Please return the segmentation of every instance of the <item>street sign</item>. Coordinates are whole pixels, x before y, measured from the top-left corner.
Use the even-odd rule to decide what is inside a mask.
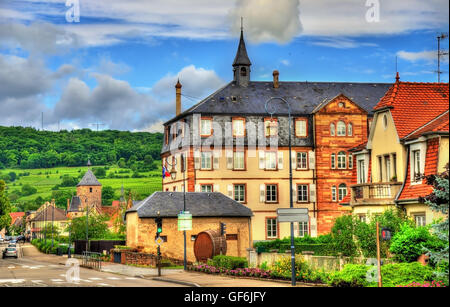
[[[387,228],[382,228],[382,240],[386,241],[391,240],[392,234],[392,233],[391,229]]]
[[[277,209],[277,220],[279,223],[286,222],[308,222],[309,220],[309,212],[307,208],[280,208],[282,209]]]
[[[188,211],[184,212],[181,212],[178,216],[178,230],[181,231],[187,231],[192,230],[192,214]]]
[[[164,240],[160,237],[158,236],[155,241],[155,242],[159,247],[163,242],[164,244]]]

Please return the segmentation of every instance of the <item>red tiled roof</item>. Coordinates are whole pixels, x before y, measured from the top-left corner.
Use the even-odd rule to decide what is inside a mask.
[[[400,195],[399,200],[404,200],[415,199],[429,195],[433,191],[433,187],[426,184],[425,179],[419,184],[411,185],[411,177],[410,170],[411,160],[407,168],[407,176],[405,186]],[[427,141],[427,149],[425,165],[425,176],[436,174],[437,170],[438,160],[439,142],[439,138],[434,138]]]
[[[17,219],[23,217],[25,214],[25,212],[12,212],[10,213],[11,221],[11,225],[13,225]]]
[[[436,132],[449,132],[449,112],[447,109],[447,111],[440,115],[436,118],[431,121],[418,130],[414,132],[406,138],[409,140],[417,138],[425,134],[425,133]]]
[[[444,112],[449,109],[449,83],[423,83],[403,82],[397,81],[389,90],[374,109],[376,111],[386,107],[390,107],[399,138],[403,138],[415,130],[423,126]]]
[[[351,152],[358,152],[363,150],[366,149],[367,145],[368,142],[366,140],[365,142],[358,145],[348,150]]]

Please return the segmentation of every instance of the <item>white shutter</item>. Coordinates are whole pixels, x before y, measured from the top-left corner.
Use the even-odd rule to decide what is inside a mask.
[[[200,151],[199,150],[195,150],[194,153],[194,159],[195,169],[200,169],[201,167],[200,155]]]
[[[283,169],[284,165],[283,152],[278,152],[278,169],[281,170]]]
[[[316,165],[315,158],[315,153],[314,151],[310,151],[308,152],[309,162],[309,169],[314,170],[315,168],[315,163]]]
[[[299,237],[299,222],[294,222],[294,237]]]
[[[231,150],[227,150],[226,153],[227,165],[227,169],[233,169],[233,151]]]
[[[265,184],[260,184],[260,202],[263,203],[265,202]]]
[[[296,160],[297,162],[297,157],[296,152],[292,150],[291,152],[291,156],[292,170],[296,170],[297,169],[296,165],[297,166]]]
[[[311,217],[310,220],[310,236],[313,237],[317,237],[317,219]]]
[[[293,184],[292,189],[293,199],[293,203],[296,203],[297,201],[297,185],[295,184]]]
[[[265,169],[265,152],[261,150],[259,152],[259,168],[261,169]]]
[[[228,188],[228,196],[233,199],[233,185],[228,185],[227,190]]]
[[[213,188],[213,192],[220,192],[220,186],[218,184],[214,184]]]
[[[316,186],[315,184],[311,184],[309,185],[310,195],[309,202],[316,202]]]
[[[201,186],[198,184],[196,184],[195,187],[195,192],[201,192]]]
[[[219,158],[218,156],[214,151],[213,156],[213,169],[218,170],[219,168]]]

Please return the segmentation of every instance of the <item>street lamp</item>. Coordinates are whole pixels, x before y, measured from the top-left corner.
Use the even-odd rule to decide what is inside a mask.
[[[272,117],[275,111],[269,113],[268,106],[273,100],[280,100],[285,103],[288,107],[289,132],[289,176],[290,198],[290,208],[293,208],[293,201],[292,178],[292,170],[291,137],[291,121],[292,121],[290,104],[284,99],[280,97],[271,97],[265,104],[265,109],[268,114]],[[291,261],[291,270],[292,272],[291,277],[291,281],[292,287],[296,285],[295,259],[294,233],[294,224],[295,223],[291,222]]]
[[[52,203],[52,222],[51,226],[52,232],[51,236],[52,236],[51,248],[53,249],[54,243],[54,233],[53,235],[54,231],[54,211],[55,205],[56,204]]]
[[[185,159],[184,154],[181,154],[180,158],[181,162],[180,160],[181,165],[180,170],[183,174],[183,215],[186,211],[186,195],[185,174]],[[184,242],[184,270],[187,270],[187,249],[186,244],[187,246],[186,237],[186,230],[183,230]],[[170,164],[166,159],[166,162],[170,165],[172,169],[170,173],[172,181],[173,179],[174,181],[176,177],[176,173],[175,166],[177,165],[177,161],[175,157],[173,164],[174,165]],[[182,149],[181,143],[178,148],[178,149]]]

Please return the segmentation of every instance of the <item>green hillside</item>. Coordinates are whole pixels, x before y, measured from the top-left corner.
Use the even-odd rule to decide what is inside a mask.
[[[19,211],[26,210],[33,210],[42,203],[53,198],[57,199],[59,207],[65,207],[66,199],[76,192],[76,185],[83,174],[87,171],[87,167],[55,167],[57,168],[39,169],[4,169],[0,171],[0,178],[8,176],[12,173],[16,174],[15,180],[7,183],[8,195],[12,203]],[[120,199],[122,183],[126,194],[131,190],[134,199],[139,200],[143,199],[156,191],[160,191],[162,187],[161,170],[159,166],[156,170],[136,173],[129,169],[112,166],[106,168],[106,178],[98,178],[103,188],[108,187],[112,187],[114,194],[114,199]],[[75,179],[75,184],[69,187],[59,187],[56,191],[55,186],[60,185],[65,175]],[[36,189],[30,196],[23,192],[26,185]],[[141,177],[142,178],[133,178],[133,175]],[[122,178],[108,178],[113,176]]]

